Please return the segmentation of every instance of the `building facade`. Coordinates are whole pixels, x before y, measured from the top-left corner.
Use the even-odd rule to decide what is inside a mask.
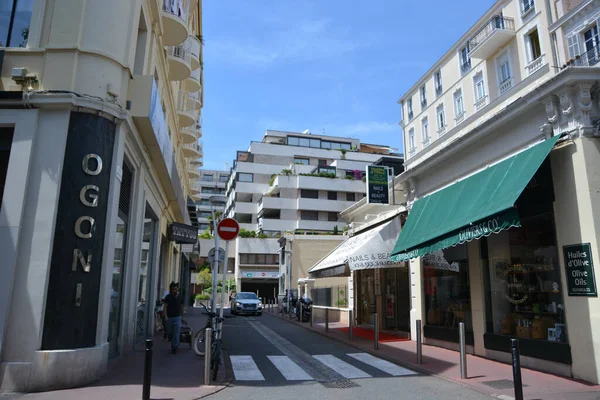
[[[406,170],[394,181],[406,194],[409,213],[392,255],[394,261],[409,260],[411,283],[411,325],[423,321],[424,342],[458,350],[458,322],[466,324],[468,351],[482,356],[510,363],[510,339],[519,338],[522,365],[595,383],[600,381],[600,353],[594,350],[598,331],[597,311],[600,306],[596,288],[598,275],[593,266],[599,250],[598,222],[598,165],[599,71],[597,66],[599,1],[553,1],[513,0],[499,1],[400,99],[405,147],[407,151]]]
[[[356,139],[277,131],[268,130],[260,142],[252,142],[247,151],[238,151],[227,187],[228,200],[225,214],[238,220],[243,228],[252,231],[261,231],[269,235],[277,235],[283,231],[298,232],[332,233],[336,230],[343,231],[344,223],[338,219],[338,213],[364,197],[367,190],[363,179],[366,166],[384,160],[396,166],[402,159],[401,155],[393,152],[389,147],[362,143]]]
[[[130,352],[154,332],[154,308],[170,282],[184,279],[197,237],[187,206],[193,203],[193,182],[199,175],[200,111],[202,107],[202,3],[198,0],[155,0],[86,2],[37,0],[4,2],[11,8],[0,17],[0,175],[0,244],[2,280],[0,306],[0,388],[15,391],[40,391],[79,386],[95,381],[105,373],[108,361]]]
[[[226,184],[229,179],[229,172],[225,171],[210,170],[202,169],[200,172],[200,178],[198,183],[199,189],[198,199],[196,202],[197,206],[198,226],[199,230],[203,232],[210,229],[210,224],[212,216],[210,197],[214,195],[225,195],[225,190]],[[213,206],[215,212],[224,213],[224,204],[218,203]]]

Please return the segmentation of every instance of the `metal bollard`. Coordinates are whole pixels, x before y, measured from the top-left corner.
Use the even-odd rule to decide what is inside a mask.
[[[204,385],[210,385],[210,377],[211,355],[212,345],[211,347],[212,337],[212,328],[207,328],[205,331],[205,353],[204,358],[205,356],[204,371]]]
[[[329,330],[329,310],[327,307],[325,310],[325,331],[328,332]]]
[[[514,386],[515,400],[523,400],[523,387],[522,380],[520,363],[520,359],[519,344],[518,339],[511,339],[512,364],[513,370],[513,380]]]
[[[299,311],[300,321],[302,324],[303,320],[303,311],[301,303],[299,306]]]
[[[460,356],[460,363],[461,379],[467,379],[467,364],[466,353],[465,334],[464,323],[460,321],[459,326],[459,334]]]
[[[422,364],[422,333],[421,320],[416,320],[416,334],[417,338],[416,342],[417,348],[416,347],[417,359],[417,364]]]
[[[149,400],[150,398],[151,383],[152,371],[152,366],[153,344],[153,339],[146,339],[146,347],[144,368],[143,387],[143,391],[142,400]]]
[[[313,325],[313,321],[314,309],[311,309],[310,318],[310,326],[312,329]]]
[[[353,311],[351,310],[349,310],[348,319],[349,317],[349,340],[352,341],[353,337]]]
[[[375,320],[374,331],[374,349],[377,350],[379,349],[379,324],[378,315],[376,312],[374,315]]]

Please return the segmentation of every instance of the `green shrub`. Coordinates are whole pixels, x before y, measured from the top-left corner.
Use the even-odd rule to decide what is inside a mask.
[[[195,300],[199,300],[197,301],[204,300],[210,300],[210,296],[207,294],[198,294],[195,296]]]

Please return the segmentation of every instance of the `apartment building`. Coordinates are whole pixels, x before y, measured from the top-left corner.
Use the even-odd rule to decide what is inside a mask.
[[[297,232],[333,233],[336,229],[341,232],[346,224],[338,219],[338,213],[364,197],[366,192],[366,186],[363,179],[367,164],[381,163],[393,167],[397,173],[401,172],[403,157],[386,146],[362,143],[356,139],[311,134],[307,131],[300,133],[268,130],[260,142],[252,142],[247,151],[238,151],[232,167],[227,189],[226,215],[236,218],[244,229],[261,232],[274,237],[284,231]]]
[[[193,189],[202,161],[200,114],[203,105],[202,0],[78,1],[17,1],[3,2],[0,18],[0,234],[1,273],[0,296],[0,389],[20,392],[48,390],[79,386],[95,381],[106,372],[108,361],[132,351],[154,333],[154,306],[171,283],[189,275],[190,255],[198,236],[189,211],[195,210]]]
[[[600,75],[597,62],[600,3],[596,1],[499,0],[401,97],[403,137],[407,154],[404,172],[394,180],[397,189],[405,192],[409,214],[393,250],[391,261],[409,261],[411,285],[411,332],[414,340],[416,320],[423,321],[424,342],[458,350],[458,322],[465,322],[468,352],[510,363],[510,339],[519,338],[522,365],[595,383],[600,382],[600,353],[594,349],[600,333],[597,315],[600,306],[596,286],[599,277],[593,266],[600,250],[598,184],[596,177],[599,166]]]
[[[208,230],[211,219],[211,206],[210,197],[216,195],[225,195],[225,191],[226,185],[229,179],[229,171],[224,171],[210,170],[202,169],[200,172],[200,178],[197,184],[199,188],[198,199],[196,202],[197,208],[198,224],[198,228],[200,232]],[[220,203],[216,203],[213,207],[215,211],[223,214],[224,210],[224,204]]]

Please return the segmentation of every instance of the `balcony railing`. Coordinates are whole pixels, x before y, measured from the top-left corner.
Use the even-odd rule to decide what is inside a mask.
[[[178,58],[185,61],[188,65],[191,61],[191,54],[189,51],[188,47],[189,47],[187,42],[182,43],[182,44],[174,46],[169,46],[167,47],[168,55],[171,56]]]
[[[181,19],[186,25],[188,21],[189,7],[189,2],[186,0],[163,0],[163,11]]]
[[[486,103],[487,105],[487,100],[488,96],[486,95],[484,95],[484,96],[477,100],[476,99],[475,106],[476,111],[478,111],[485,107]]]
[[[436,85],[435,88],[435,92],[438,97],[442,94],[443,90],[442,86],[440,85]]]
[[[469,58],[469,60],[462,62],[461,65],[460,70],[461,68],[461,74],[463,75],[467,73],[471,70],[471,61]]]
[[[501,95],[503,94],[512,88],[513,81],[511,76],[510,78],[507,79],[500,83],[499,88],[499,94]]]
[[[178,111],[187,113],[192,114],[196,114],[196,101],[192,95],[188,92],[181,90],[180,89],[179,93],[177,109]]]
[[[515,31],[514,22],[512,18],[505,17],[497,15],[493,17],[473,35],[469,42],[470,47],[472,51],[481,44],[487,39],[495,32],[500,30]]]
[[[600,62],[600,48],[596,46],[591,49],[577,57],[573,60],[569,60],[563,67],[570,66],[594,66]]]
[[[525,67],[528,76],[529,75],[530,75],[541,68],[545,65],[545,54],[542,54],[542,55],[531,62]]]
[[[465,111],[463,111],[457,115],[456,116],[454,119],[455,120],[455,124],[457,125],[464,121],[465,115],[466,114]]]

